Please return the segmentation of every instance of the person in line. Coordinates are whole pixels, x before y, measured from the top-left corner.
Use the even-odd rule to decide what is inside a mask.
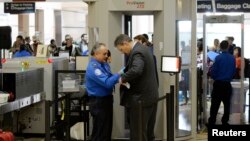
[[[188,92],[189,90],[189,69],[182,69],[181,72],[180,78],[181,78],[179,82],[179,89],[184,97],[185,101],[179,105],[183,106],[186,105],[187,105],[189,100]],[[180,54],[181,56],[185,56],[186,55],[182,55],[185,54],[190,53],[190,48],[188,45],[187,46],[185,41],[181,41],[180,44],[181,49],[180,50]]]
[[[108,50],[105,44],[103,43],[98,43],[92,48],[90,61],[89,61],[86,72],[86,88],[89,98],[90,112],[93,118],[93,128],[91,138],[92,141],[111,141],[112,126],[113,118],[113,96],[112,94],[114,85],[119,82],[120,74],[116,73],[117,74],[113,74],[104,66],[107,65]]]
[[[31,40],[29,36],[26,36],[24,40],[25,40],[26,50],[30,52],[29,53],[33,55],[33,50],[30,44]]]
[[[144,45],[145,46],[147,46],[147,39],[142,35],[138,35],[133,38],[135,42],[138,42]]]
[[[234,50],[234,55],[236,63],[236,72],[234,78],[235,79],[240,79],[241,77],[241,73],[240,75],[241,71],[241,48],[239,47],[235,47]]]
[[[69,56],[74,56],[72,57],[78,56],[82,56],[81,49],[75,44],[73,44],[73,39],[68,33],[65,37],[66,44],[64,45],[66,46],[62,46],[61,49],[62,50],[67,51],[69,52]]]
[[[42,44],[39,40],[39,38],[38,37],[34,35],[33,37],[32,35],[32,40],[33,42],[32,47],[33,51],[33,55],[36,56],[37,52],[38,45]]]
[[[20,46],[20,50],[18,51],[14,54],[14,58],[19,57],[33,56],[32,55],[29,51],[26,50],[26,45],[25,44],[21,44]]]
[[[203,71],[203,38],[201,38],[197,40],[197,68],[201,68]]]
[[[215,38],[214,41],[214,51],[218,53],[220,53],[220,43],[219,39]]]
[[[143,141],[154,141],[155,138],[154,133],[154,128],[156,117],[157,107],[158,91],[158,87],[154,64],[153,56],[149,49],[144,46],[138,42],[133,42],[131,38],[124,34],[119,34],[116,38],[114,42],[115,47],[121,52],[129,56],[127,63],[125,67],[124,72],[121,76],[120,81],[119,79],[120,84],[130,84],[127,87],[126,92],[121,92],[121,100],[120,104],[128,109],[129,119],[130,137],[130,141],[138,141],[141,136]],[[138,119],[139,115],[139,111],[138,106],[141,100],[143,104],[142,111],[142,115],[143,119]],[[138,121],[142,121],[142,136],[139,132],[140,125]]]
[[[24,44],[23,41],[24,40],[22,35],[18,35],[16,38],[16,41],[12,44],[14,45],[10,48],[10,52],[14,53],[13,54],[13,55],[20,50],[20,45],[23,44]]]
[[[84,56],[88,56],[89,55],[88,44],[86,39],[86,35],[88,34],[82,34],[81,36],[81,40],[79,44],[80,47],[82,51],[82,55]]]
[[[223,102],[224,108],[224,113],[222,117],[221,121],[223,125],[228,125],[230,110],[231,101],[232,89],[231,82],[234,76],[236,71],[236,67],[235,58],[228,52],[229,42],[225,40],[220,43],[220,48],[222,53],[220,54],[216,57],[211,69],[211,76],[214,80],[212,93],[211,98],[210,116],[208,120],[208,125],[213,125],[216,123],[216,119],[217,115],[221,102]]]
[[[154,48],[153,43],[150,42],[149,39],[148,35],[145,33],[143,34],[142,34],[146,40],[146,47],[147,45],[150,49],[152,53],[153,55],[154,53]],[[153,33],[152,35],[152,40],[153,38]]]
[[[227,40],[229,44],[228,51],[232,56],[233,54],[234,48],[237,46],[233,43],[234,41],[234,37],[233,36],[229,36],[225,38],[227,39],[225,40]]]
[[[53,56],[59,56],[59,49],[57,47],[55,39],[51,39],[50,42],[50,44],[48,46],[49,53]]]

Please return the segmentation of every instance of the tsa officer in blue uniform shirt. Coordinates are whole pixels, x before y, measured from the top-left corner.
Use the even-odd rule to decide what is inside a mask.
[[[91,54],[92,56],[89,62],[86,72],[86,88],[89,98],[90,108],[90,112],[93,118],[93,120],[92,141],[111,141],[112,126],[113,118],[113,98],[112,93],[114,85],[117,84],[120,77],[120,74],[112,74],[109,69],[107,69],[106,65],[108,65],[107,60],[108,49],[107,48],[105,44],[101,43],[95,45],[92,49]]]

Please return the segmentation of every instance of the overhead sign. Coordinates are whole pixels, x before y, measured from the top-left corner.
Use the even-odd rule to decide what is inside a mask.
[[[112,11],[144,11],[162,11],[163,9],[163,1],[165,0],[109,0],[112,2],[109,2],[109,10]]]
[[[9,3],[11,2],[5,2],[4,5],[4,13],[16,14],[29,13],[35,13],[35,3],[33,2],[28,2],[22,3],[18,2],[14,3],[15,2]]]
[[[45,1],[47,0],[11,0],[14,2],[36,2]]]
[[[198,1],[197,2],[197,11],[198,13],[207,12],[212,12],[214,8],[215,13],[216,12],[250,12],[250,1],[242,0],[215,0],[214,5],[213,5],[211,0],[206,0],[208,1],[202,0]]]
[[[213,1],[197,1],[197,11],[198,13],[207,12],[212,12],[213,11],[212,2]]]

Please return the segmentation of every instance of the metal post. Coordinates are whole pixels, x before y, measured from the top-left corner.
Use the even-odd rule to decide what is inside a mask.
[[[89,118],[88,115],[89,117],[87,109],[86,107],[87,107],[86,103],[87,103],[86,97],[83,97],[83,115],[84,129],[84,141],[87,141],[88,131],[88,124]]]
[[[45,141],[50,141],[50,101],[45,101]]]
[[[172,84],[170,87],[170,94],[167,94],[166,104],[167,108],[166,107],[167,112],[166,110],[167,116],[167,141],[174,141],[174,133],[175,131],[174,124],[173,120],[174,122],[174,115],[175,117],[174,110],[174,87]]]

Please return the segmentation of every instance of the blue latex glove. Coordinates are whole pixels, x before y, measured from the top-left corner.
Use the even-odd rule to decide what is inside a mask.
[[[117,73],[121,75],[124,74],[125,67],[122,67],[122,69],[119,69],[121,70]]]

